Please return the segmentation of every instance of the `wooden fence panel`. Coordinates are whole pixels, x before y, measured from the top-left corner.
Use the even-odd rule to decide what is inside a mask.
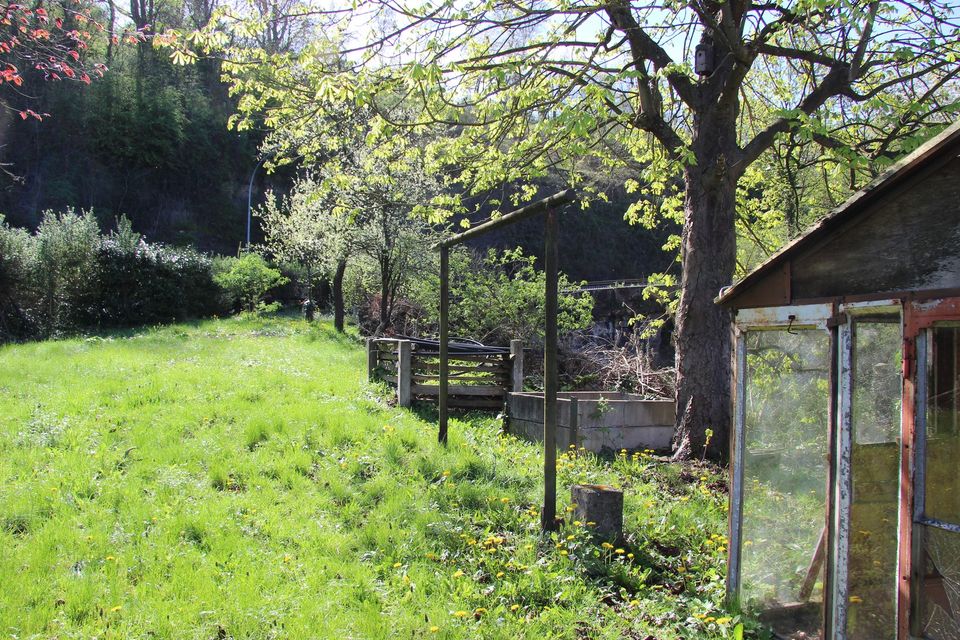
[[[369,379],[379,379],[397,388],[398,400],[402,405],[412,399],[436,402],[439,396],[439,354],[435,347],[408,342],[403,346],[410,349],[408,358],[400,356],[400,340],[388,339],[372,339],[367,341]],[[507,393],[514,385],[516,365],[515,355],[508,353],[450,353],[449,358],[449,372],[448,403],[450,407],[468,409],[495,409],[502,408]]]

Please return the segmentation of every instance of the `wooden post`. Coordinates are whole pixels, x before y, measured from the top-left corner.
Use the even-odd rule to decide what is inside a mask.
[[[595,538],[615,542],[623,539],[623,492],[616,488],[605,485],[572,485],[571,490],[571,498],[574,505],[574,517],[578,520],[585,522],[594,522],[591,532]]]
[[[569,400],[569,447],[575,448],[579,446],[579,416],[578,399],[572,396]]]
[[[397,352],[398,356],[397,363],[397,395],[398,405],[402,407],[408,407],[411,403],[411,385],[412,381],[411,376],[411,351],[412,343],[408,340],[401,340],[397,341],[398,347]]]
[[[556,210],[551,208],[546,212],[545,247],[545,329],[544,364],[544,502],[541,514],[541,527],[545,532],[557,529],[556,514],[556,443],[558,378],[557,365],[558,331],[557,326],[558,304],[558,288],[557,215]]]
[[[378,346],[375,338],[367,338],[366,341],[367,361],[368,377],[368,381],[374,381],[375,371],[378,365]]]
[[[439,355],[440,359],[439,368],[439,399],[438,403],[439,421],[438,441],[443,445],[447,445],[448,419],[448,327],[449,303],[449,250],[447,246],[440,246],[440,300]]]
[[[523,391],[524,364],[523,341],[519,340],[510,340],[510,355],[512,363],[511,384],[511,389],[514,393]]]

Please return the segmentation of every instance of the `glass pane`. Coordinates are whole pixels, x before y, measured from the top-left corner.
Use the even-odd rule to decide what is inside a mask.
[[[960,429],[958,413],[960,402],[960,328],[941,326],[931,330],[928,372],[927,433],[925,464],[925,516],[954,525],[960,524]],[[921,627],[925,637],[931,640],[960,640],[960,534],[931,526],[922,526],[922,555],[920,598]]]
[[[828,441],[829,333],[822,331],[753,331],[747,334],[746,402],[741,597],[745,606],[761,613],[763,619],[785,637],[819,638],[822,617],[823,569],[822,541],[825,521],[826,458]]]
[[[937,528],[922,526],[923,536],[924,561],[920,594],[921,598],[921,624],[925,637],[931,640],[960,640],[960,534],[954,533]]]
[[[926,459],[926,489],[925,516],[948,522],[960,523],[960,475],[957,470],[960,459],[960,429],[958,423],[958,409],[960,378],[958,367],[960,360],[960,329],[953,327],[937,327],[932,330],[932,348],[930,353]]]
[[[899,445],[901,406],[901,331],[898,317],[889,322],[856,322],[854,326],[852,376],[852,478],[853,488],[850,516],[850,542],[848,558],[848,596],[847,637],[851,640],[891,640],[896,637],[896,598],[898,547],[897,529],[899,489]]]

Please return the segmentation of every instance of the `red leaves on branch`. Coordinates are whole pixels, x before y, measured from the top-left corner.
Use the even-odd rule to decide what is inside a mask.
[[[104,27],[90,13],[91,0],[75,0],[71,5],[61,4],[49,10],[42,7],[33,8],[20,2],[9,2],[5,4],[0,0],[0,55],[6,60],[0,60],[0,89],[3,84],[22,85],[24,81],[19,68],[34,69],[46,81],[74,80],[90,85],[94,77],[103,77],[107,67],[99,63],[87,67],[82,55],[94,30],[105,31]],[[42,119],[43,115],[28,109],[19,112],[22,119]],[[146,36],[139,32],[129,36],[130,42],[146,42]],[[118,38],[110,34],[115,43]]]

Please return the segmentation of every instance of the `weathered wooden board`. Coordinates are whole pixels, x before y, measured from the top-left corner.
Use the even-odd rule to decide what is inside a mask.
[[[480,396],[487,397],[505,397],[505,390],[501,387],[488,385],[476,386],[454,385],[449,385],[448,390],[448,395]],[[428,395],[439,396],[439,386],[431,385],[415,385],[410,388],[415,395]]]

